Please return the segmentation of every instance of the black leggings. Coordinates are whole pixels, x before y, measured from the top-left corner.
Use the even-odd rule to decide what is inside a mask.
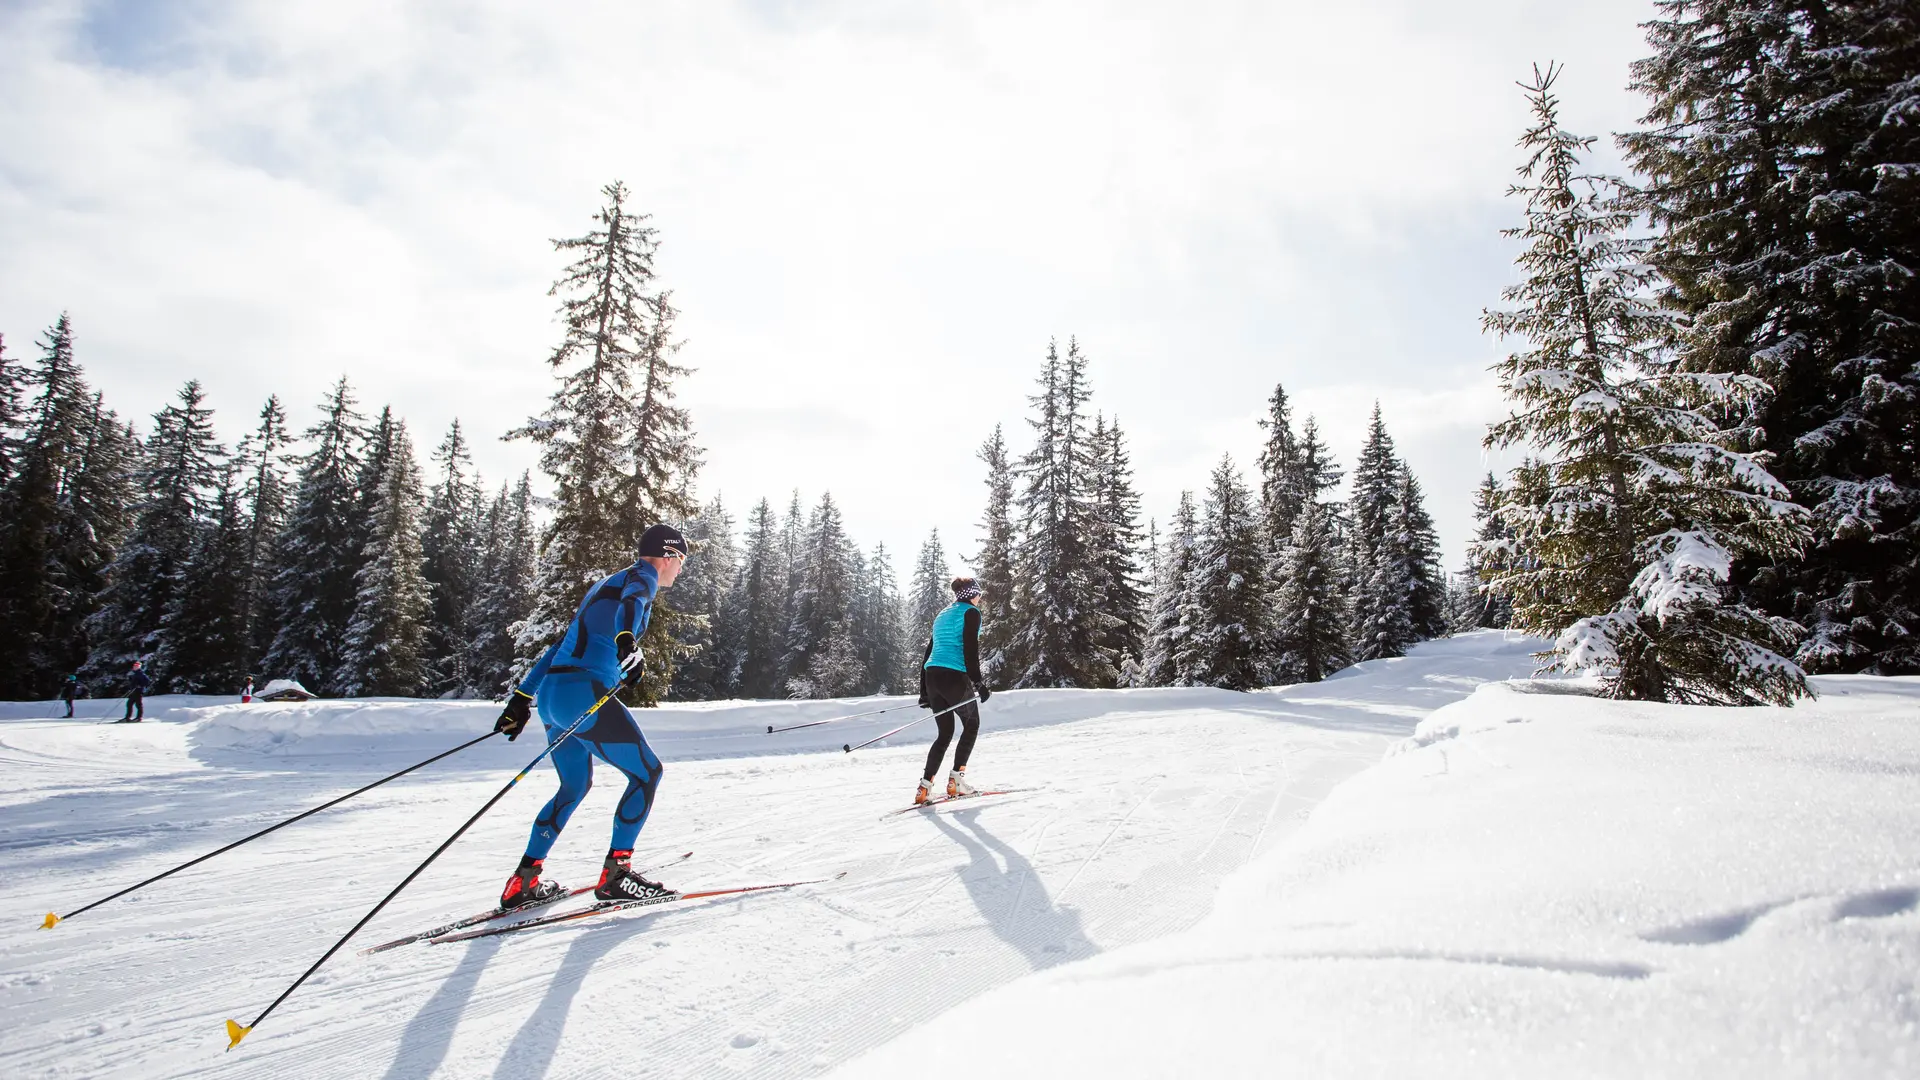
[[[938,735],[930,748],[923,777],[930,781],[939,769],[954,732],[954,721],[957,714],[962,724],[962,731],[954,756],[954,767],[958,769],[966,767],[978,732],[980,719],[977,704],[968,700],[976,696],[970,678],[963,672],[940,667],[927,667],[925,671],[927,701],[932,708],[945,714],[937,717]],[[952,708],[963,701],[970,701],[956,709]]]

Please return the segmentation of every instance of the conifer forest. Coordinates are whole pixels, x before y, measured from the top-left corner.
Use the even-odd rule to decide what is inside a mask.
[[[914,694],[928,627],[963,571],[982,583],[982,669],[993,688],[1207,686],[1241,690],[1313,680],[1470,627],[1512,627],[1553,640],[1543,665],[1600,674],[1613,697],[1711,704],[1787,704],[1807,694],[1808,674],[1920,674],[1920,26],[1910,4],[1665,0],[1631,79],[1646,113],[1614,141],[1625,175],[1600,172],[1599,136],[1566,129],[1557,65],[1515,72],[1530,112],[1507,201],[1515,283],[1485,300],[1482,327],[1505,356],[1491,371],[1506,404],[1485,445],[1523,458],[1470,493],[1477,530],[1465,564],[1446,566],[1419,467],[1396,450],[1392,416],[1375,405],[1365,431],[1328,433],[1276,377],[1261,408],[1259,455],[1193,476],[1170,518],[1148,519],[1127,428],[1099,399],[1101,327],[1063,327],[1057,340],[1018,342],[1033,371],[1026,402],[989,402],[975,419],[977,529],[897,552],[852,536],[830,486],[730,503],[702,491],[699,419],[678,397],[702,362],[678,332],[659,222],[617,181],[582,203],[577,234],[552,242],[558,332],[546,357],[552,395],[509,430],[422,431],[342,377],[316,402],[269,397],[248,415],[215,415],[192,371],[152,416],[127,416],[88,371],[85,303],[0,337],[0,698],[50,698],[71,675],[94,696],[114,696],[133,660],[144,661],[158,693],[237,694],[246,680],[295,679],[320,696],[496,697],[563,631],[584,586],[632,561],[635,537],[655,520],[678,524],[696,552],[649,626],[638,701]],[[483,477],[472,462],[476,438],[528,443],[538,471]],[[1343,462],[1329,442],[1361,449]]]

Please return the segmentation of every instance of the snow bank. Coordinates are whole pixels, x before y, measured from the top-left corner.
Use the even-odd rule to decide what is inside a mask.
[[[982,1074],[1017,1076],[1699,1076],[1912,1077],[1920,1071],[1920,679],[1816,678],[1821,699],[1792,710],[1655,706],[1541,692],[1538,684],[1491,686],[1431,717],[1404,750],[1339,788],[1291,840],[1229,880],[1212,915],[1192,931],[1035,975],[968,1004],[842,1069],[844,1077],[900,1077],[929,1062],[963,1060]]]

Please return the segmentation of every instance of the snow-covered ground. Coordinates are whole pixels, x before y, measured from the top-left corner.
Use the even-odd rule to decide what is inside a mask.
[[[847,1078],[898,1077],[916,1065],[964,1056],[982,1075],[1144,1077],[1288,1075],[1358,1077],[1920,1077],[1920,679],[1816,678],[1821,700],[1792,709],[1723,710],[1596,701],[1550,683],[1493,684],[1435,714],[1383,764],[1342,785],[1303,828],[1228,881],[1212,914],[1195,928],[1009,986],[960,1008],[836,1073]]]
[[[0,1076],[492,1077],[917,1075],[928,1069],[1019,1075],[1913,1075],[1916,1062],[1920,685],[1896,680],[1821,680],[1826,697],[1795,712],[1652,709],[1542,693],[1550,684],[1474,687],[1527,674],[1534,642],[1478,633],[1356,668],[1327,683],[1249,695],[1203,690],[996,694],[972,770],[981,780],[1038,791],[881,820],[910,796],[926,726],[851,756],[837,748],[897,725],[913,711],[769,737],[766,728],[899,702],[726,704],[654,710],[642,720],[669,769],[639,859],[695,851],[667,880],[692,888],[849,872],[833,886],[680,906],[482,942],[338,956],[230,1055],[221,1021],[250,1018],[535,752],[498,739],[46,932],[34,929],[43,913],[73,907],[486,730],[497,705],[390,701],[241,706],[158,697],[140,727],[48,720],[48,705],[0,705],[0,844],[12,871],[1,877]],[[363,933],[363,945],[485,907],[510,869],[552,780],[544,765]],[[591,794],[548,864],[569,884],[596,873],[616,783]]]

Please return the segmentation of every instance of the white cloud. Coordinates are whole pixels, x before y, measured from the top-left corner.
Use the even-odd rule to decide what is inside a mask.
[[[1498,229],[1524,106],[1513,84],[1536,58],[1565,60],[1568,120],[1596,135],[1630,125],[1638,104],[1622,87],[1650,4],[1459,3],[1033,4],[280,4],[27,4],[0,13],[0,327],[19,350],[63,308],[74,311],[85,363],[123,413],[149,413],[187,376],[207,382],[229,437],[277,390],[303,423],[324,385],[345,371],[369,406],[391,401],[425,444],[457,414],[482,441],[480,462],[496,478],[532,464],[530,447],[490,441],[536,407],[553,338],[550,238],[582,230],[602,182],[623,177],[662,232],[660,267],[680,306],[695,376],[684,389],[707,448],[706,490],[725,490],[738,514],[757,496],[833,489],[858,539],[907,555],[931,526],[968,549],[982,495],[972,450],[997,420],[1022,444],[1024,400],[1049,336],[1077,334],[1093,361],[1098,405],[1127,424],[1151,509],[1160,515],[1227,450],[1250,467],[1257,412],[1275,380],[1285,380],[1349,464],[1374,397],[1423,477],[1452,553],[1463,543],[1481,428],[1496,408],[1476,317],[1510,273]]]

